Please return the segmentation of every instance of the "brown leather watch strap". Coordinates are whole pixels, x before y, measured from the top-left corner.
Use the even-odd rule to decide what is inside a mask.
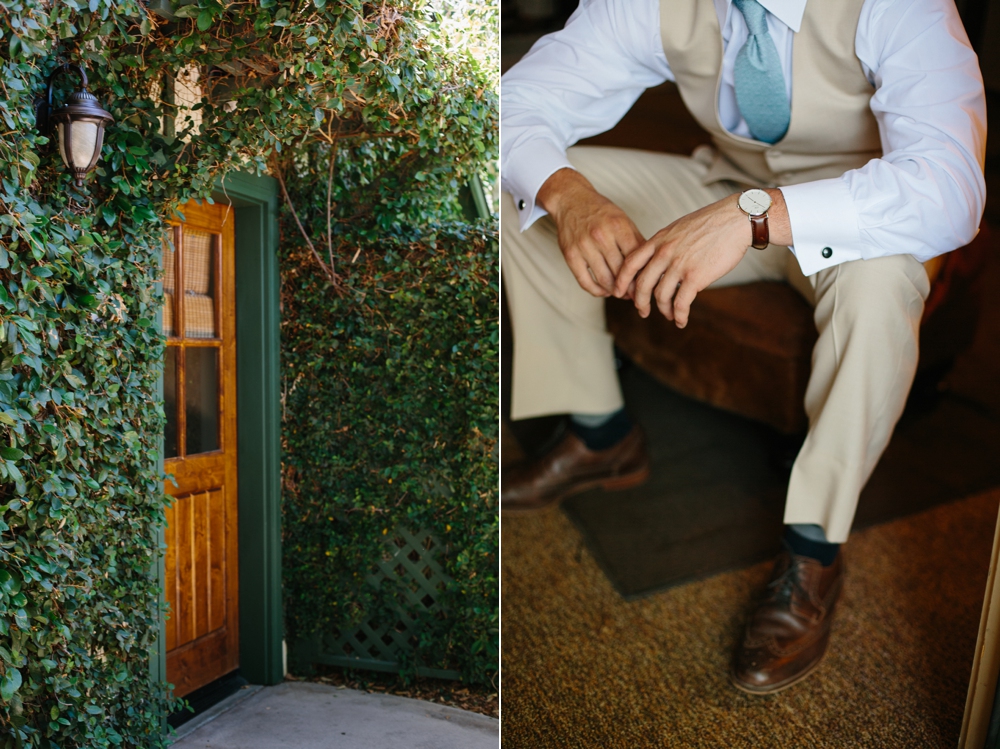
[[[767,213],[757,216],[748,216],[751,224],[753,241],[751,246],[761,251],[769,245],[769,230]]]

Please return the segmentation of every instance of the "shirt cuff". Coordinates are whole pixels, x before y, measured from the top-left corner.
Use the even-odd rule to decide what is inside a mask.
[[[804,275],[811,276],[819,271],[849,261],[863,258],[857,212],[847,184],[841,178],[836,178],[780,187],[786,204],[794,245],[788,248],[794,253]]]
[[[547,139],[534,139],[517,146],[516,152],[508,162],[507,169],[511,177],[505,180],[505,187],[512,197],[517,208],[521,232],[526,231],[536,220],[548,214],[543,207],[536,205],[536,197],[543,184],[553,173],[563,168],[573,168],[563,150]]]

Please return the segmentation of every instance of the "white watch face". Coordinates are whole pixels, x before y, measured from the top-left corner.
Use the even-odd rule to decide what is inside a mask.
[[[739,207],[746,213],[752,216],[758,216],[767,212],[771,205],[772,201],[770,195],[763,190],[754,188],[747,190],[740,195],[739,200]]]

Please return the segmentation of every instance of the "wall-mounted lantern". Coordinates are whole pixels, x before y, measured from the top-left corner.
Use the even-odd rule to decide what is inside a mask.
[[[105,126],[114,123],[112,115],[101,107],[96,97],[87,91],[88,79],[82,66],[65,64],[53,70],[49,78],[46,96],[36,102],[36,123],[39,131],[47,135],[56,126],[60,153],[65,164],[73,175],[77,186],[82,186],[86,175],[95,167],[101,153]],[[82,83],[82,90],[71,94],[66,104],[52,112],[52,87],[56,75],[69,72],[74,67],[79,73]]]

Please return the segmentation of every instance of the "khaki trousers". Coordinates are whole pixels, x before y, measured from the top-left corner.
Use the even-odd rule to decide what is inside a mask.
[[[822,525],[830,542],[844,542],[848,536],[860,493],[880,457],[903,410],[917,366],[919,325],[930,286],[924,267],[909,254],[845,263],[804,278],[790,250],[772,245],[763,251],[749,250],[739,265],[713,285],[719,287],[765,280],[787,280],[811,303],[819,337],[812,355],[812,369],[804,404],[811,427],[791,473],[784,522]],[[555,225],[547,216],[522,233],[513,200],[506,194],[501,208],[502,270],[514,333],[514,346],[511,412],[513,420],[558,413],[603,414],[622,407],[623,401],[614,362],[612,337],[606,332],[603,301],[580,288],[560,253]],[[702,184],[708,165],[699,159],[627,149],[578,146],[569,150],[569,161],[603,194],[623,209],[647,238],[674,220],[740,189],[733,183]]]

